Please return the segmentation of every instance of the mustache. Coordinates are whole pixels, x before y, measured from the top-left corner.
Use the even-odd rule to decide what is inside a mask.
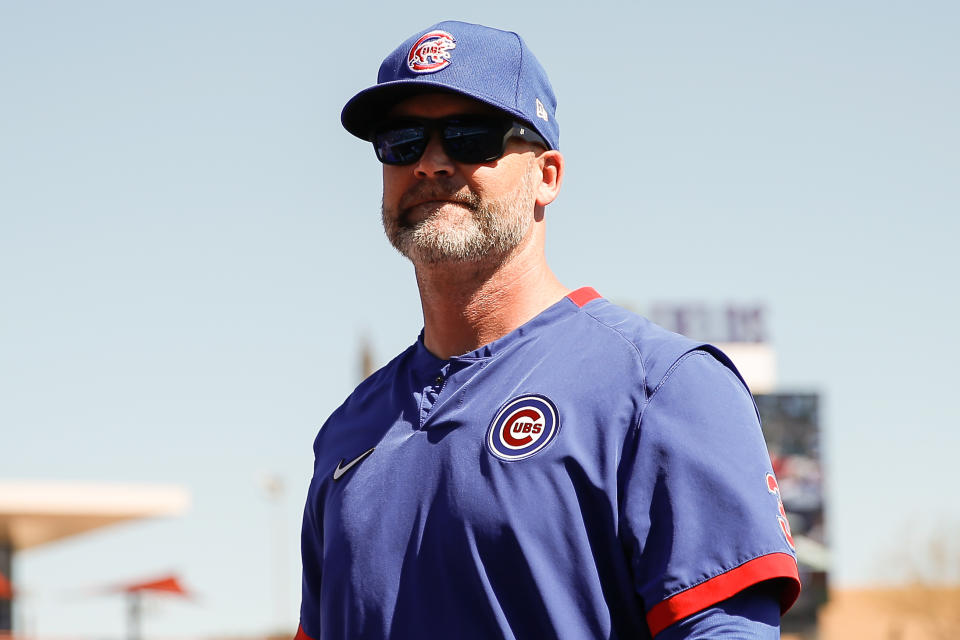
[[[449,179],[436,179],[436,180],[414,184],[400,198],[398,205],[402,216],[406,215],[409,209],[420,203],[433,200],[444,200],[463,205],[473,210],[479,206],[481,199],[466,186]]]

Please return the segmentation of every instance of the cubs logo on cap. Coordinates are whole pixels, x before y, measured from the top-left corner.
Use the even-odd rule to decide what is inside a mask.
[[[536,454],[556,438],[560,427],[559,415],[554,404],[544,396],[532,394],[518,397],[511,400],[497,413],[490,426],[487,436],[487,445],[491,453],[502,460],[511,461],[521,460]]]
[[[450,51],[456,47],[455,40],[451,34],[445,31],[435,30],[427,33],[420,37],[412,46],[407,58],[408,68],[416,73],[430,73],[438,71],[448,66],[451,62],[451,56]]]

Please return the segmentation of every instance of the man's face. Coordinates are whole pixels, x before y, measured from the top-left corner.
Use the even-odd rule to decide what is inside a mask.
[[[534,217],[536,166],[534,147],[520,141],[509,141],[504,157],[485,164],[460,164],[447,157],[437,134],[433,133],[423,156],[413,164],[400,166],[384,165],[382,217],[385,231],[394,247],[416,264],[500,259],[520,244],[527,234]],[[390,117],[438,118],[455,115],[498,113],[482,103],[457,95],[438,93],[419,95],[399,103],[390,113]]]

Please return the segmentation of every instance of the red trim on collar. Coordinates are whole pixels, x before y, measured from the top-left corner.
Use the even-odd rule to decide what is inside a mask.
[[[785,553],[772,553],[751,560],[735,568],[690,588],[680,592],[652,607],[646,617],[651,634],[655,636],[668,626],[731,597],[743,590],[760,582],[777,578],[785,578],[783,587],[780,593],[781,614],[786,612],[794,603],[800,591],[798,568],[793,556]]]
[[[602,297],[596,290],[590,287],[582,287],[570,293],[566,297],[579,307],[582,307],[594,299]]]

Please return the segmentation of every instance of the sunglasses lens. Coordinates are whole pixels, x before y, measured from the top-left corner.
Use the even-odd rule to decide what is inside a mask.
[[[378,159],[385,164],[402,165],[413,163],[420,158],[424,151],[427,143],[426,128],[420,124],[412,123],[408,124],[399,124],[383,128],[375,132],[372,140]]]
[[[462,163],[473,164],[489,162],[502,156],[504,149],[504,136],[510,128],[510,123],[498,119],[470,116],[465,116],[438,120],[403,120],[386,123],[374,132],[372,140],[378,159],[386,165],[409,165],[420,159],[427,146],[430,132],[437,128],[441,133],[443,148],[450,159]]]
[[[451,159],[464,163],[484,163],[500,157],[503,152],[503,138],[505,131],[501,123],[486,121],[474,122],[448,122],[443,129],[443,138],[444,148]]]

